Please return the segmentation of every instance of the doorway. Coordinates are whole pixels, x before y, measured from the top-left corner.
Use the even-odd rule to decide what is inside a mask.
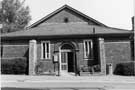
[[[69,44],[64,44],[63,46],[62,44],[61,51],[61,68],[60,69],[65,72],[74,72],[75,70],[75,55],[73,46]]]
[[[73,52],[68,52],[68,72],[74,72],[75,67],[73,66],[75,65],[74,62],[74,56]]]

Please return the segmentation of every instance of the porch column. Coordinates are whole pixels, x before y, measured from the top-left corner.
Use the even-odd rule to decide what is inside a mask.
[[[58,71],[59,74],[57,75],[61,76],[61,49],[59,47],[59,60],[58,64],[59,68],[59,73]]]
[[[106,75],[106,64],[105,53],[104,40],[103,38],[99,38],[98,41],[99,39],[99,58],[100,56],[99,60],[100,58],[101,71],[102,74]]]
[[[35,69],[37,58],[37,47],[36,40],[30,40],[29,43],[29,75],[35,75]]]

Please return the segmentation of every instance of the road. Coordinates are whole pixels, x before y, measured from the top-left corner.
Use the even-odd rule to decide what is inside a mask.
[[[130,77],[112,76],[100,76],[82,77],[54,77],[36,76],[2,76],[2,90],[135,90],[135,77]]]

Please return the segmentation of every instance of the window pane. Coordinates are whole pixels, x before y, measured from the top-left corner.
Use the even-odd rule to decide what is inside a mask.
[[[61,54],[62,56],[61,55],[62,59],[61,62],[64,63],[68,62],[66,61],[67,57],[67,53],[63,53]]]
[[[47,53],[47,57],[45,58],[49,58],[49,53]]]
[[[46,43],[46,49],[47,51],[45,52],[49,53],[49,43]]]
[[[88,59],[89,55],[89,44],[87,40],[86,43],[86,48],[87,46],[86,51],[86,56]]]
[[[62,65],[62,70],[67,70],[67,65]]]
[[[85,40],[85,48],[86,54],[88,50],[87,43]]]
[[[92,47],[93,49],[92,42],[91,40],[86,40],[88,41],[84,41],[84,53],[85,51],[84,56],[85,58],[89,58],[89,59],[93,57],[93,52]]]
[[[89,41],[89,57],[91,57],[91,41]]]
[[[43,58],[45,58],[45,43],[43,43]]]
[[[43,48],[42,52],[42,56],[44,56],[41,58],[49,59],[50,57],[50,52],[49,48],[50,50],[49,45],[51,43],[47,42],[43,42],[42,45],[42,50]]]

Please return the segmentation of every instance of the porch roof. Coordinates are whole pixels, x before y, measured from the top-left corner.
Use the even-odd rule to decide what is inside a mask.
[[[27,30],[18,31],[5,34],[2,34],[1,37],[25,37],[29,36],[27,37],[34,36],[56,36],[71,35],[86,35],[91,34],[89,35],[96,34],[126,34],[131,33],[131,30],[127,30],[114,28],[108,27],[104,27],[93,25],[89,25],[86,23],[52,23],[54,24],[50,23],[47,23],[42,26],[37,27],[33,28],[31,28]]]

